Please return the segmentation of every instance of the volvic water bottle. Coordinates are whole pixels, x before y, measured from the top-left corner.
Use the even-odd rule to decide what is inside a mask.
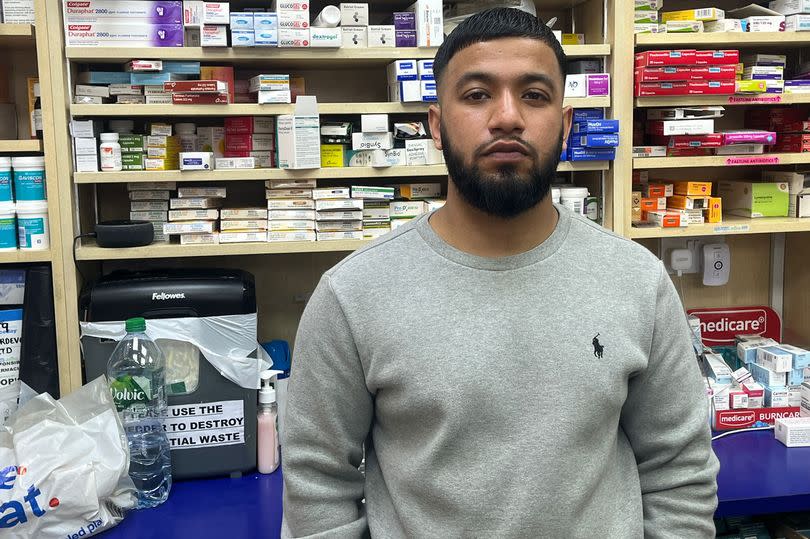
[[[156,507],[167,499],[171,486],[171,468],[169,443],[162,425],[167,413],[167,406],[164,386],[166,365],[163,354],[154,342],[145,334],[146,322],[143,318],[131,318],[126,321],[127,335],[119,342],[108,362],[107,373],[114,401],[127,436],[130,453],[130,463],[129,474],[138,491],[138,508]]]

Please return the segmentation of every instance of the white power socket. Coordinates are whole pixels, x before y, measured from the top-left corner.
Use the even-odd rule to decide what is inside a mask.
[[[696,274],[701,272],[702,246],[703,242],[699,239],[671,238],[661,238],[661,251],[660,258],[663,260],[668,273],[673,274],[678,272],[673,269],[671,264],[673,251],[680,249],[688,250],[692,253],[690,266],[680,272],[683,274]]]

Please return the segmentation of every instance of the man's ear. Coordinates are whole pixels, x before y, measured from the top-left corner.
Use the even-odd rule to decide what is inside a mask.
[[[441,135],[441,110],[440,105],[430,105],[428,112],[428,120],[430,132],[436,149],[443,151]]]
[[[571,106],[564,107],[562,112],[563,130],[563,150],[567,149],[567,142],[569,139],[569,134],[572,127],[573,109]]]

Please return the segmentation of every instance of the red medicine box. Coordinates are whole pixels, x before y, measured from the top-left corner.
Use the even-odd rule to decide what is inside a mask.
[[[635,67],[679,66],[688,66],[696,64],[696,50],[692,49],[686,49],[684,50],[645,51],[635,54]]]
[[[695,55],[695,65],[735,65],[739,63],[739,50],[698,50]]]

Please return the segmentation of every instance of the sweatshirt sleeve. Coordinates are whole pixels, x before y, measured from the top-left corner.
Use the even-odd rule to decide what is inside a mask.
[[[304,311],[297,333],[289,383],[282,448],[283,476],[285,486],[283,500],[284,523],[282,531],[285,537],[352,538],[367,535],[367,522],[360,503],[364,495],[364,477],[358,469],[362,458],[362,444],[368,435],[373,411],[372,397],[369,393],[351,329],[326,274],[321,280]]]
[[[660,264],[652,339],[647,368],[631,379],[621,419],[622,427],[633,448],[636,458],[642,494],[645,538],[691,537],[714,537],[713,514],[717,505],[716,477],[719,465],[711,446],[708,406],[702,377],[691,342],[691,334],[681,302],[669,277]]]

